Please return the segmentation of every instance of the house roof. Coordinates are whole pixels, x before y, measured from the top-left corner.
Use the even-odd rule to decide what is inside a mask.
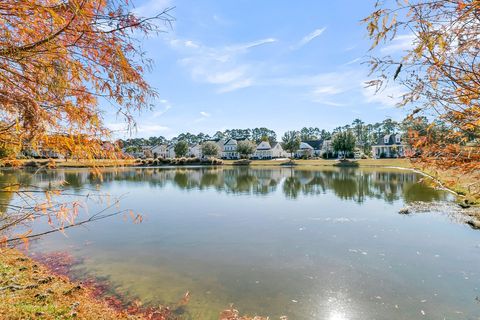
[[[302,141],[306,143],[316,150],[320,150],[322,146],[323,142],[323,140],[310,140],[306,141]]]
[[[225,145],[230,144],[236,145],[237,144],[237,140],[235,139],[228,139],[225,143]]]
[[[270,150],[272,147],[268,141],[263,141],[259,143],[256,149],[259,150]]]
[[[397,145],[401,144],[401,142],[399,143],[396,142],[396,137],[400,137],[400,142],[402,138],[402,135],[400,134],[387,134],[389,135],[385,135],[378,138],[376,146],[377,145]],[[385,142],[386,141],[388,142]]]
[[[273,142],[271,143],[270,144],[272,149],[276,147],[278,145],[282,146],[281,145],[279,142]]]
[[[314,149],[311,145],[305,142],[301,142],[300,144],[300,148],[298,149]]]

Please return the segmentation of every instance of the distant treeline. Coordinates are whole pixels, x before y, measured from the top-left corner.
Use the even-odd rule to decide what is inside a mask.
[[[365,151],[369,151],[372,145],[376,143],[380,137],[389,134],[400,133],[404,133],[413,128],[424,127],[428,126],[428,120],[422,117],[420,122],[417,118],[414,122],[406,120],[401,122],[397,122],[391,119],[385,119],[384,121],[371,124],[368,124],[359,119],[355,119],[351,124],[340,126],[331,131],[314,127],[305,127],[297,131],[302,141],[321,140],[327,140],[337,133],[344,131],[351,131],[355,136],[357,145]],[[251,129],[228,129],[224,131],[217,131],[213,136],[203,133],[194,134],[187,132],[179,135],[171,139],[167,139],[162,136],[146,138],[139,138],[119,140],[120,145],[125,148],[132,150],[136,149],[140,150],[142,146],[153,146],[161,144],[174,144],[179,141],[185,141],[191,144],[200,143],[207,140],[220,139],[246,139],[257,142],[267,139],[271,141],[279,141],[276,131],[263,127]]]

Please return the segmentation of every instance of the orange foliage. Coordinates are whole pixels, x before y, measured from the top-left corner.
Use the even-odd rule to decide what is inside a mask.
[[[378,2],[374,12],[364,20],[372,43],[372,50],[384,43],[394,40],[398,33],[406,33],[412,40],[410,49],[396,52],[389,56],[372,57],[370,63],[373,71],[379,78],[369,81],[369,85],[381,90],[392,81],[402,84],[406,90],[400,106],[414,106],[409,117],[410,121],[420,114],[426,115],[432,121],[431,125],[419,131],[412,128],[410,135],[410,141],[415,151],[413,155],[423,163],[431,167],[455,169],[459,174],[468,174],[480,177],[480,50],[480,21],[478,17],[480,10],[480,1],[476,0],[453,1],[449,0],[427,1],[416,1],[407,0],[395,2]]]
[[[169,21],[168,10],[150,18],[142,18],[133,14],[128,0],[69,0],[65,1],[51,0],[1,0],[0,7],[0,145],[12,147],[18,152],[23,149],[45,149],[83,159],[112,155],[102,147],[102,139],[108,138],[110,132],[103,126],[99,101],[104,100],[109,107],[124,116],[127,124],[132,124],[131,111],[147,107],[156,93],[143,77],[145,68],[151,63],[144,58],[134,34],[158,31],[155,20]]]

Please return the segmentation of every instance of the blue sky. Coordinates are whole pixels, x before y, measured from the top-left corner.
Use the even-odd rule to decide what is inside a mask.
[[[359,21],[372,11],[374,1],[367,0],[307,1],[265,1],[239,0],[235,1],[135,0],[136,11],[143,15],[155,14],[165,7],[175,7],[171,14],[176,18],[172,29],[167,28],[165,33],[142,40],[144,49],[154,62],[153,70],[146,75],[147,80],[156,88],[160,95],[154,110],[146,110],[136,116],[138,130],[131,137],[145,137],[162,135],[168,138],[183,132],[214,134],[218,130],[230,128],[251,128],[265,126],[281,134],[285,131],[310,126],[330,130],[358,118],[368,122],[381,121],[388,117],[400,120],[406,112],[393,106],[403,89],[393,85],[379,95],[364,87],[364,81],[368,79],[368,67],[360,63],[366,60],[370,45],[365,28]],[[380,52],[389,54],[405,48],[409,36],[400,37]],[[105,121],[110,128],[117,130],[123,127],[123,121],[107,114]]]

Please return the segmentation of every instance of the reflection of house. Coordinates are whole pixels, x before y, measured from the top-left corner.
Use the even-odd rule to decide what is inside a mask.
[[[223,148],[222,157],[222,158],[227,159],[239,159],[239,155],[237,151],[237,140],[233,139],[228,139],[225,143]]]
[[[372,154],[374,158],[390,158],[403,157],[406,149],[406,145],[402,143],[402,134],[390,134],[379,138],[377,144],[372,146]]]
[[[310,157],[314,155],[314,153],[315,149],[309,144],[305,142],[301,142],[300,145],[299,149],[295,152],[295,157],[297,158],[306,157]]]
[[[261,141],[263,142],[259,143],[253,156],[253,158],[260,159],[269,159],[287,157],[288,155],[283,149],[280,143],[276,142],[271,143],[267,141]]]
[[[167,152],[167,145],[162,144],[154,146],[150,150],[152,156],[156,156],[155,155],[159,158],[166,158],[168,157]]]

